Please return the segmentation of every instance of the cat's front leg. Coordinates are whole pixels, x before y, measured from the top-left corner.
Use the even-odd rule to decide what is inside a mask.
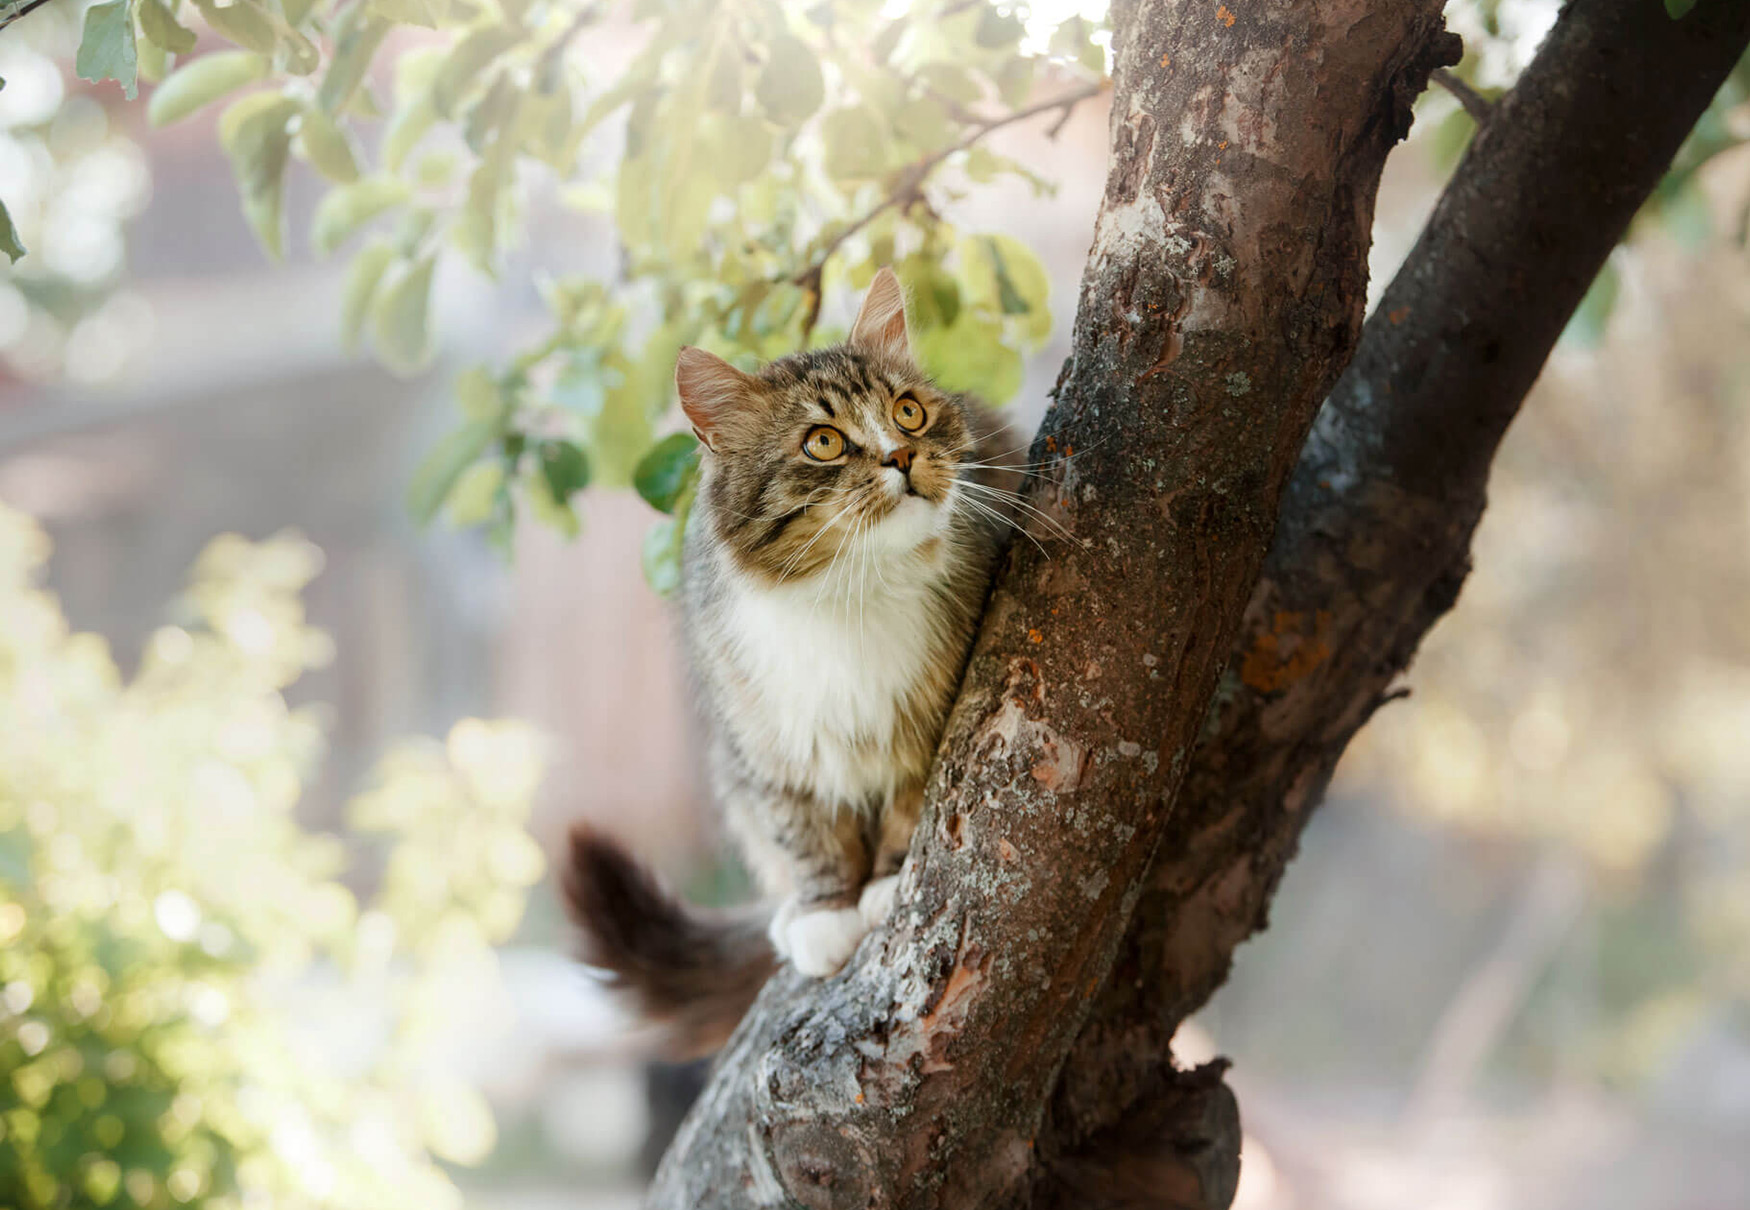
[[[847,808],[837,808],[795,793],[768,791],[760,794],[737,794],[728,805],[728,822],[757,876],[770,893],[788,890],[768,930],[775,949],[803,974],[820,978],[839,971],[868,930],[858,906],[859,894],[869,875],[871,857],[863,813]]]
[[[921,784],[902,788],[894,794],[882,813],[873,863],[873,877],[862,890],[857,906],[866,928],[874,929],[891,914],[896,897],[899,875],[921,812],[923,793]]]

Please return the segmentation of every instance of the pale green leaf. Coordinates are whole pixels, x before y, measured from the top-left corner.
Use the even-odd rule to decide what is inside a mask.
[[[791,127],[798,126],[820,108],[825,96],[824,82],[817,56],[806,44],[788,34],[782,34],[773,39],[755,90],[756,98],[762,109],[778,124]]]
[[[298,131],[298,141],[303,153],[312,166],[331,181],[346,185],[359,179],[358,162],[349,133],[326,111],[318,107],[307,107],[304,112]]]
[[[365,224],[390,209],[407,201],[412,196],[409,186],[399,178],[378,174],[329,191],[318,205],[312,220],[311,235],[312,246],[319,255],[329,255]]]
[[[128,99],[133,100],[137,94],[137,56],[133,16],[128,0],[111,0],[107,3],[94,5],[86,10],[81,40],[77,51],[75,65],[78,77],[94,83],[111,78],[120,83]]]
[[[364,324],[383,276],[395,258],[394,250],[386,240],[378,240],[368,245],[355,255],[349,267],[343,288],[341,321],[343,345],[350,351],[356,349]]]
[[[161,0],[139,0],[138,13],[140,28],[150,42],[165,51],[180,55],[190,53],[196,46],[196,35],[178,22],[171,8]]]
[[[505,484],[505,469],[501,459],[489,458],[474,462],[459,477],[448,492],[444,508],[446,520],[455,527],[461,528],[482,524],[491,518],[496,506],[499,493]]]
[[[408,510],[417,524],[425,525],[434,517],[469,466],[488,448],[498,435],[496,424],[472,422],[448,434],[432,448],[416,469],[408,484],[406,500]]]
[[[354,4],[343,16],[335,38],[335,49],[317,94],[318,103],[327,113],[336,114],[345,109],[360,87],[377,49],[390,27],[386,21],[368,13],[363,4]]]
[[[429,254],[403,267],[383,284],[372,309],[373,342],[380,358],[393,372],[405,375],[416,373],[428,364],[432,355],[429,310],[434,259]]]
[[[265,77],[269,69],[268,60],[260,55],[245,51],[219,51],[202,56],[177,70],[155,89],[148,106],[148,116],[153,125],[161,127],[177,121],[238,88]]]

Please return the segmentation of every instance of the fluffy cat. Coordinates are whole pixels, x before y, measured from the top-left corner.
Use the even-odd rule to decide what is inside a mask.
[[[875,277],[845,345],[787,356],[749,375],[699,348],[682,349],[675,374],[682,405],[703,445],[700,487],[683,549],[683,626],[699,707],[709,732],[709,778],[730,832],[765,891],[780,901],[773,916],[702,914],[667,895],[622,849],[589,830],[576,831],[565,890],[585,937],[585,958],[631,994],[644,1015],[666,1023],[676,1049],[698,1054],[721,1044],[781,957],[817,978],[838,971],[869,928],[887,914],[921,804],[922,791],[1008,526],[991,422],[972,402],[934,387],[910,355],[902,289],[890,269]]]

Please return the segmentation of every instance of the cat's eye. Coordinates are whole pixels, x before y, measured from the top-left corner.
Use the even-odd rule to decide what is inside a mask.
[[[815,461],[828,462],[833,461],[845,453],[845,439],[839,431],[831,426],[819,425],[810,429],[804,438],[803,449],[806,455]]]
[[[903,394],[895,401],[892,412],[893,421],[902,431],[915,434],[924,428],[927,418],[924,408],[911,394]]]

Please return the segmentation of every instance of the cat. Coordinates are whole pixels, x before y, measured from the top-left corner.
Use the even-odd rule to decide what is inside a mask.
[[[903,290],[891,269],[877,272],[844,344],[786,356],[749,375],[701,348],[681,349],[675,378],[682,407],[702,445],[700,483],[683,547],[682,625],[696,695],[708,734],[707,771],[729,831],[763,890],[780,901],[775,913],[704,914],[672,897],[618,845],[586,827],[574,831],[565,894],[584,935],[584,960],[607,973],[644,1015],[665,1025],[673,1053],[706,1054],[724,1041],[781,958],[809,977],[832,975],[893,905],[898,874],[921,808],[923,788],[1009,526],[1002,431],[980,405],[933,385],[911,355]]]

